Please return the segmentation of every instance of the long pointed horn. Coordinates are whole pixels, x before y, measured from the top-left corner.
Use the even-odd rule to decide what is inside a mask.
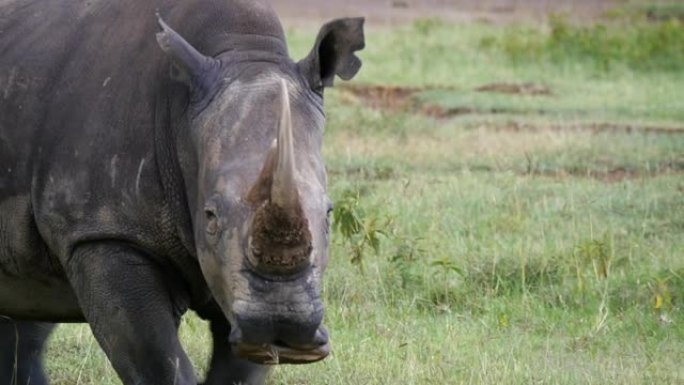
[[[296,183],[296,170],[291,115],[289,98],[286,84],[284,80],[280,82],[281,105],[281,114],[277,132],[277,139],[267,158],[258,181],[250,192],[253,201],[260,204],[255,213],[250,232],[250,251],[247,256],[256,270],[265,273],[283,275],[295,273],[310,265],[310,257],[312,250],[312,237],[300,203]],[[267,204],[261,204],[266,197],[271,198]]]
[[[281,80],[281,101],[282,107],[280,120],[277,133],[276,156],[276,161],[271,190],[271,202],[280,207],[289,211],[298,206],[298,193],[296,185],[296,172],[293,139],[291,115],[289,96],[285,80]]]

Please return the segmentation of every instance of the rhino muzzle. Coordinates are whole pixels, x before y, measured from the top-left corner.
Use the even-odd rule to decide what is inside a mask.
[[[307,363],[324,359],[331,352],[328,334],[322,323],[324,316],[324,307],[315,280],[304,274],[292,279],[282,280],[261,279],[256,273],[246,273],[250,275],[249,284],[250,296],[234,301],[231,305],[232,315],[229,341],[235,354],[253,362],[267,364],[292,363]]]

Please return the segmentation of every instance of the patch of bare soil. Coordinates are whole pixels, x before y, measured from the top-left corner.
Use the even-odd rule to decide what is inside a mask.
[[[438,88],[432,87],[419,88],[415,87],[393,86],[367,85],[357,85],[341,85],[343,102],[361,104],[368,106],[375,109],[385,110],[393,112],[405,112],[423,115],[436,118],[448,118],[452,116],[480,112],[476,110],[468,107],[461,107],[450,109],[446,109],[438,105],[420,102],[416,97],[417,93]],[[440,89],[450,89],[448,88],[439,88]]]
[[[663,134],[684,134],[684,127],[678,126],[660,126],[638,125],[615,123],[592,123],[588,122],[582,123],[554,124],[542,124],[514,122],[508,122],[506,123],[493,125],[487,128],[497,131],[511,131],[515,132],[520,131],[530,132],[541,131],[561,131],[565,130],[588,131],[592,133],[611,132],[631,133],[633,132]]]
[[[649,21],[656,23],[665,22],[675,20],[682,22],[684,22],[684,13],[680,13],[670,14],[666,13],[658,12],[654,10],[649,10],[646,12],[646,16]]]
[[[376,109],[394,112],[404,112],[422,115],[439,119],[446,119],[468,114],[494,114],[509,113],[512,111],[500,110],[495,108],[484,110],[466,106],[447,108],[434,104],[426,103],[419,101],[416,95],[424,91],[439,89],[447,90],[451,88],[390,86],[378,85],[345,84],[340,87],[343,102],[353,104],[361,104]],[[684,134],[684,127],[677,127],[638,125],[615,123],[543,124],[525,123],[512,121],[493,125],[488,129],[511,131],[545,131],[578,130],[589,131],[593,133],[606,132],[642,132],[664,134]],[[553,92],[546,86],[534,83],[494,83],[475,88],[479,92],[495,92],[511,94],[553,96]],[[543,114],[543,110],[538,113]]]
[[[532,83],[529,82],[525,83],[494,83],[481,86],[474,89],[479,92],[485,92],[509,94],[540,96],[549,96],[553,94],[550,88],[542,84]]]
[[[525,173],[524,175],[549,177],[563,179],[569,177],[581,177],[595,179],[602,182],[609,183],[617,183],[628,180],[650,178],[665,175],[679,175],[684,174],[684,160],[680,163],[676,164],[663,164],[652,170],[647,171],[641,170],[632,170],[619,167],[605,171],[589,170],[532,170]]]
[[[420,114],[431,117],[443,119],[464,114],[493,114],[511,112],[506,110],[492,109],[484,110],[466,106],[447,108],[434,104],[420,102],[415,96],[421,92],[438,89],[443,90],[454,89],[445,87],[426,87],[420,88],[416,87],[346,84],[340,87],[343,94],[343,101],[351,103],[361,103],[372,108],[397,112],[407,112]],[[475,88],[474,91],[536,96],[553,96],[551,89],[544,85],[535,83],[494,83]]]
[[[420,88],[397,86],[353,85],[344,84],[340,87],[342,91],[343,98],[343,102],[352,103],[361,103],[371,108],[395,112],[408,111],[413,112],[418,105],[413,95],[424,90]]]

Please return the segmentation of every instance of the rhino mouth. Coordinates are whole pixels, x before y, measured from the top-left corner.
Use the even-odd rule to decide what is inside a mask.
[[[243,358],[255,363],[266,365],[289,364],[305,364],[319,361],[327,357],[330,352],[330,343],[326,342],[325,344],[313,347],[295,347],[286,345],[280,342],[269,344],[252,344],[241,342],[233,345],[234,352],[238,357]]]

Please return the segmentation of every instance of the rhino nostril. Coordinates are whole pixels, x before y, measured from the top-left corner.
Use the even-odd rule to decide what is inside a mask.
[[[329,339],[327,331],[322,327],[320,327],[316,332],[313,340],[313,344],[319,346],[327,344]]]
[[[273,344],[280,346],[287,347],[295,349],[304,350],[316,349],[329,343],[329,338],[326,330],[321,326],[315,333],[313,337],[308,337],[300,336],[296,338],[292,336],[285,335],[280,338],[274,340]]]

